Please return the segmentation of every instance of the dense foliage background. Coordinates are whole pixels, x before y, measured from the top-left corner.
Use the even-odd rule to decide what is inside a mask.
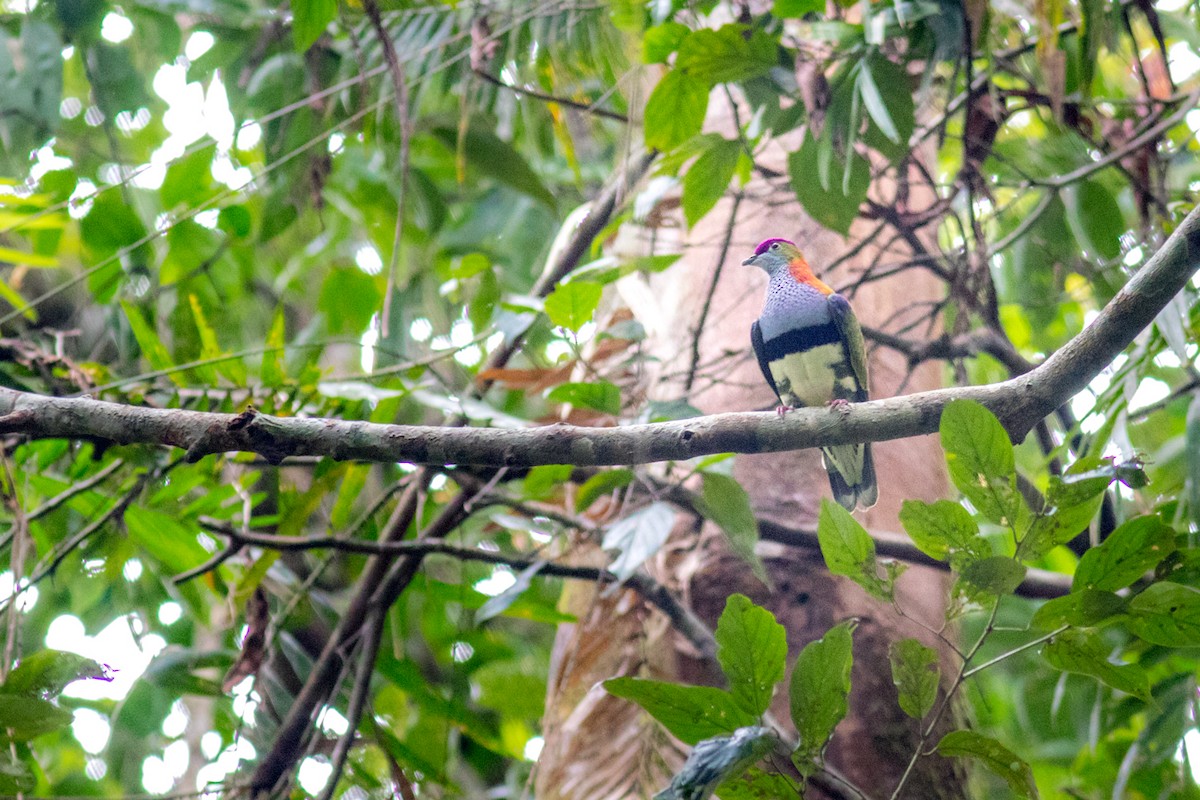
[[[841,291],[911,271],[936,275],[942,299],[899,322],[863,319],[872,347],[944,362],[947,385],[994,382],[1026,371],[1074,337],[1164,242],[1196,201],[1200,9],[1193,0],[769,2],[438,2],[0,0],[0,384],[14,390],[154,407],[442,425],[523,426],[553,421],[600,426],[698,415],[690,389],[721,380],[729,360],[749,358],[744,340],[713,361],[693,360],[682,395],[652,402],[630,388],[648,367],[644,323],[614,299],[613,283],[669,271],[688,254],[678,233],[761,179],[856,248],[903,242],[916,256],[879,260]],[[553,640],[572,581],[627,579],[644,597],[657,596],[642,567],[682,513],[710,517],[755,570],[753,513],[725,458],[620,469],[467,470],[230,453],[189,461],[178,448],[28,437],[5,435],[0,470],[5,507],[0,543],[0,794],[103,797],[254,786],[299,794],[520,797],[533,783]],[[1012,452],[986,411],[962,406],[958,423],[987,441],[942,436],[965,505],[911,506],[902,521],[922,552],[955,568],[946,633],[966,657],[951,692],[965,722],[943,753],[973,757],[989,768],[972,779],[989,796],[1133,797],[1192,797],[1200,614],[1194,535],[1200,520],[1200,414],[1193,281],[1101,376]],[[889,599],[868,533],[826,508],[821,541],[831,568]],[[756,772],[744,782],[784,793],[815,774],[838,708],[796,711],[802,746],[784,784]],[[928,715],[930,654],[903,644],[895,662],[902,707],[917,720]],[[425,541],[420,554],[378,559],[345,541]],[[833,703],[846,652],[807,655]],[[703,128],[709,106],[737,101],[735,138]],[[739,773],[766,751],[738,741],[717,752]],[[573,564],[574,543],[602,540],[608,564]],[[727,726],[666,727],[687,743],[733,731]],[[1077,578],[1082,552],[1124,530],[1092,564]],[[759,163],[766,148],[787,149],[787,174]],[[643,686],[610,685],[663,717]],[[774,643],[757,677],[783,678]],[[742,597],[729,607],[776,633]],[[755,243],[733,236],[728,258],[740,261]],[[1022,590],[1029,566],[1043,570],[1039,593]],[[821,641],[848,648],[849,623]],[[726,630],[717,640],[728,652],[747,643]],[[735,691],[749,673],[723,665]],[[956,474],[965,451],[982,471]],[[805,731],[805,712],[832,720]]]

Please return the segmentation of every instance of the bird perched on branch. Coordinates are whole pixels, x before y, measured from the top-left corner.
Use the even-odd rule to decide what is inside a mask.
[[[844,409],[847,403],[868,400],[868,376],[866,350],[861,328],[847,300],[816,277],[798,247],[791,241],[775,238],[763,241],[743,264],[761,267],[769,276],[765,307],[759,319],[751,326],[751,340],[761,371],[780,400],[779,413],[784,414],[788,408],[825,405]],[[836,501],[847,509],[868,508],[876,502],[878,494],[870,447],[865,443],[822,448],[823,460]]]

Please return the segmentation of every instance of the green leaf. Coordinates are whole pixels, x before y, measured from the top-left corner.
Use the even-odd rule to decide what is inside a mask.
[[[967,563],[987,557],[991,551],[987,541],[980,536],[978,526],[970,513],[959,503],[947,500],[940,500],[931,504],[918,500],[905,500],[899,515],[900,522],[915,544],[925,554],[940,560],[949,559],[956,569]]]
[[[1138,637],[1150,643],[1174,648],[1200,645],[1200,591],[1178,584],[1165,582],[1152,584],[1130,601],[1127,618],[1128,627]]]
[[[1088,631],[1072,629],[1055,636],[1043,649],[1042,654],[1048,663],[1062,671],[1093,676],[1110,687],[1134,696],[1148,703],[1153,703],[1148,675],[1140,666],[1132,664],[1113,664],[1108,659],[1112,650],[1097,633]]]
[[[704,739],[732,732],[740,727],[754,725],[757,721],[756,716],[744,710],[730,693],[713,687],[689,686],[629,677],[621,677],[604,681],[603,685],[610,694],[636,702],[672,734],[685,743],[693,745]]]
[[[1127,587],[1144,575],[1175,550],[1175,532],[1156,516],[1144,516],[1129,520],[1117,528],[1105,541],[1085,552],[1076,569],[1072,586],[1073,590],[1084,588],[1113,591]]]
[[[894,122],[871,73],[871,60],[861,61],[858,72],[857,85],[863,104],[871,118],[887,138],[896,144],[901,142],[900,134]]]
[[[559,286],[546,298],[544,307],[551,323],[577,333],[585,323],[590,322],[601,298],[602,288],[600,284],[588,281],[574,281]]]
[[[826,5],[822,0],[774,0],[771,15],[781,19],[802,17],[810,13],[824,13]]]
[[[830,572],[850,578],[877,599],[890,601],[893,589],[891,580],[880,577],[874,542],[864,528],[841,506],[823,498],[818,521],[818,541],[823,557]]]
[[[1128,607],[1128,601],[1112,592],[1093,589],[1075,589],[1068,595],[1050,600],[1041,606],[1033,616],[1030,623],[1031,627],[1046,630],[1052,630],[1065,625],[1071,625],[1079,627],[1092,627],[1125,612]]]
[[[670,55],[677,50],[680,44],[689,32],[689,28],[682,23],[669,21],[649,28],[643,33],[642,44],[643,61],[648,64],[659,63],[666,63]]]
[[[775,685],[785,676],[787,648],[785,631],[771,612],[754,604],[750,599],[740,594],[734,594],[727,599],[725,608],[718,622],[715,637],[718,647],[717,658],[728,680],[732,695],[742,708],[756,716],[761,714],[769,707]]]
[[[6,748],[0,752],[0,793],[7,795],[14,795],[31,792],[36,788],[37,780],[33,770],[27,762],[18,759]]]
[[[620,388],[605,379],[589,383],[567,383],[559,385],[548,393],[547,398],[550,402],[569,404],[579,407],[587,408],[616,416],[620,414],[622,402]]]
[[[916,719],[922,719],[931,711],[937,697],[940,675],[937,652],[914,639],[907,638],[892,644],[888,649],[893,681],[897,689],[899,704],[904,713]]]
[[[908,143],[913,133],[915,121],[915,113],[911,80],[902,66],[876,54],[863,62],[855,85],[872,124],[863,135],[862,141],[894,162],[904,157],[909,151]]]
[[[329,331],[335,334],[343,333],[357,336],[364,332],[382,303],[383,293],[375,278],[354,267],[335,267],[329,271],[320,288],[317,307],[324,313]]]
[[[758,527],[748,495],[740,484],[731,477],[717,473],[705,472],[702,477],[703,487],[697,508],[704,516],[717,524],[725,532],[732,550],[750,566],[755,576],[766,584],[768,580],[765,568],[754,550],[758,540]]]
[[[1029,765],[1005,747],[995,740],[972,731],[958,730],[946,734],[937,745],[937,749],[940,754],[950,757],[971,757],[980,759],[987,768],[1005,781],[1012,792],[1021,797],[1030,798],[1038,798],[1037,788]]]
[[[866,197],[870,182],[870,167],[866,160],[856,152],[851,151],[848,165],[843,157],[834,152],[828,125],[820,141],[809,134],[799,149],[788,155],[788,171],[791,184],[799,201],[810,216],[823,226],[843,235],[848,233],[851,225],[858,215],[859,207]],[[829,180],[830,174],[834,172],[840,176],[848,173],[849,181]],[[823,172],[826,177],[824,181],[819,178]]]
[[[622,582],[636,571],[638,567],[659,550],[669,536],[677,515],[675,510],[666,502],[656,502],[630,514],[608,526],[602,541],[602,548],[606,550],[619,550],[619,554],[608,568]]]
[[[1114,196],[1098,181],[1086,180],[1070,183],[1063,191],[1063,199],[1066,209],[1066,220],[1076,240],[1083,249],[1084,259],[1099,259],[1105,261],[1113,261],[1121,255],[1120,237],[1129,229]]]
[[[41,698],[19,694],[0,694],[0,732],[15,741],[27,741],[41,735],[70,726],[73,718],[71,713]]]
[[[212,184],[211,169],[214,153],[209,147],[201,147],[194,152],[186,155],[172,162],[168,168],[159,193],[164,210],[172,209],[180,205],[192,207],[208,199],[213,193],[211,189]]]
[[[1028,511],[1016,487],[1013,447],[1007,433],[993,414],[979,403],[967,400],[953,400],[945,407],[940,423],[940,436],[951,478],[955,485],[985,517],[1003,526],[1016,529]]]
[[[597,499],[629,484],[635,478],[632,470],[624,468],[601,471],[594,475],[582,484],[577,491],[575,501],[575,509],[577,513],[584,511],[592,505]]]
[[[1020,545],[1020,555],[1027,559],[1038,558],[1056,546],[1067,543],[1085,530],[1098,511],[1103,501],[1104,492],[1115,475],[1110,471],[1095,471],[1080,475],[1051,476],[1044,509],[1035,517]]]
[[[966,564],[961,572],[963,579],[978,589],[999,596],[1011,594],[1023,581],[1027,570],[1026,566],[1012,558],[1004,556],[992,556]]]
[[[472,167],[554,210],[558,206],[554,196],[523,155],[510,144],[480,125],[471,125],[463,136],[462,147],[468,162]],[[459,133],[455,128],[439,127],[432,132],[448,148],[456,152],[459,145]]]
[[[151,103],[146,91],[144,74],[139,70],[133,58],[132,48],[100,42],[89,46],[85,57],[89,59],[90,65],[89,73],[93,79],[93,94],[97,105],[109,120],[113,120],[121,110],[132,112]]]
[[[281,385],[285,378],[284,363],[284,346],[286,331],[286,323],[282,306],[276,312],[264,344],[267,349],[263,352],[260,373],[262,384],[267,387],[275,387]]]
[[[681,202],[688,225],[693,226],[716,205],[732,179],[741,153],[741,142],[721,138],[705,150],[689,169],[684,178]]]
[[[850,677],[853,662],[852,647],[852,633],[858,623],[850,619],[830,629],[822,639],[810,643],[801,651],[793,671],[790,687],[790,712],[799,736],[799,743],[793,757],[804,772],[805,766],[817,763],[835,727],[845,716],[848,710],[848,696],[851,688]]]
[[[565,464],[534,466],[526,475],[522,485],[524,496],[533,499],[545,499],[558,489],[560,485],[570,479],[574,471],[574,466]]]
[[[728,24],[718,29],[702,28],[691,32],[680,44],[675,67],[710,86],[742,80],[765,74],[777,63],[776,44],[774,39],[755,29],[746,39],[747,25]]]
[[[143,355],[154,370],[167,370],[174,366],[174,362],[154,327],[147,320],[140,308],[122,299],[121,306],[130,325],[130,329]],[[180,386],[184,384],[182,375],[177,372],[170,372],[169,377]]]
[[[37,695],[47,698],[56,697],[69,684],[77,680],[90,679],[111,680],[104,666],[95,661],[73,653],[50,650],[41,650],[25,656],[0,687],[0,692]]]
[[[295,49],[300,52],[307,51],[335,18],[337,13],[337,0],[290,0],[293,17],[292,32]]]
[[[676,68],[668,72],[658,83],[648,99],[644,115],[644,135],[647,146],[665,151],[672,149],[700,133],[707,110],[710,88],[708,84]]]
[[[537,561],[517,573],[514,583],[502,592],[490,598],[475,613],[475,624],[479,625],[504,613],[524,592],[530,588],[533,579],[548,562],[542,561]]]
[[[181,573],[199,565],[209,558],[209,553],[197,542],[196,530],[187,528],[175,518],[167,514],[135,505],[130,506],[124,513],[125,527],[131,539],[165,572],[170,575]],[[193,581],[179,588],[198,618],[205,612],[205,606],[199,594],[203,582]]]

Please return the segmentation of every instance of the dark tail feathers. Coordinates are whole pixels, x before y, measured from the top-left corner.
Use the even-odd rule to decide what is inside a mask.
[[[870,444],[863,444],[863,466],[861,480],[852,486],[833,465],[833,460],[827,456],[824,461],[835,500],[850,512],[857,508],[866,509],[874,505],[879,497]]]

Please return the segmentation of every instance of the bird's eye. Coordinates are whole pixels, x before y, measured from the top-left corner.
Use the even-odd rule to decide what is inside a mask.
[[[780,246],[779,245],[778,243],[775,243],[771,245],[771,249],[774,250],[778,250]]]

